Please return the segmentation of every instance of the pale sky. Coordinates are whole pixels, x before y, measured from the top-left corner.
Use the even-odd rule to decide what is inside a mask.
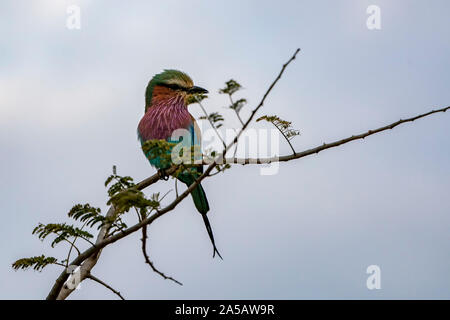
[[[138,181],[156,172],[142,155],[135,131],[144,110],[144,90],[151,76],[168,67],[186,71],[197,84],[211,91],[204,104],[209,110],[221,112],[226,118],[225,127],[232,128],[238,125],[231,110],[224,109],[228,100],[217,91],[232,77],[245,87],[239,94],[250,102],[241,114],[245,119],[297,46],[303,49],[267,100],[260,114],[276,114],[291,121],[303,134],[292,141],[298,151],[352,135],[439,107],[450,106],[450,25],[448,1],[388,0],[296,1],[74,1],[1,1],[0,10],[0,195],[2,254],[0,260],[0,299],[44,299],[61,270],[53,265],[41,272],[12,270],[11,263],[18,258],[43,254],[64,258],[67,247],[50,248],[50,241],[40,242],[31,232],[37,223],[64,222],[72,205],[87,202],[107,210],[104,181],[116,164],[120,174],[133,176]],[[182,287],[162,279],[144,264],[139,233],[106,248],[93,273],[131,299],[383,299],[450,298],[450,204],[447,197],[450,189],[450,112],[446,112],[307,158],[281,164],[277,175],[262,176],[257,166],[236,167],[203,183],[211,209],[209,215],[223,261],[211,258],[211,246],[200,217],[190,198],[149,228],[150,257],[161,270],[184,283]],[[70,297],[74,299],[116,299],[107,289],[88,280]],[[366,289],[366,267],[377,264],[381,270],[381,290]],[[67,6],[78,5],[81,10],[81,30],[66,29]],[[369,30],[366,25],[368,5],[378,5],[381,10],[381,30]],[[173,180],[146,190],[146,194],[173,189]],[[280,142],[282,155],[290,152],[287,144]],[[199,107],[191,106],[192,114],[200,116]]]

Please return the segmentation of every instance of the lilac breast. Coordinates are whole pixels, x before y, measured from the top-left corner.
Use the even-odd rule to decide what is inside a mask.
[[[191,117],[184,103],[183,99],[179,98],[174,98],[166,101],[162,101],[149,107],[147,111],[139,123],[138,130],[140,137],[143,141],[154,139],[166,139],[170,137],[175,130],[183,128],[188,128],[191,123]]]

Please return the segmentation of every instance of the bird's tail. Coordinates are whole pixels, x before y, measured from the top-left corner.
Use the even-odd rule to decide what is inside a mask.
[[[213,246],[213,258],[217,252],[218,257],[219,256],[223,261],[223,259],[218,250],[215,244],[215,242],[212,229],[208,218],[206,214],[202,214],[203,219],[209,236]]]
[[[210,210],[208,201],[204,190],[201,184],[199,184],[192,190],[191,194],[195,205],[199,213],[203,214],[201,215],[206,215],[209,210]],[[194,181],[187,183],[188,187],[194,183]]]
[[[217,252],[217,255],[222,259],[223,259],[218,250],[216,246],[212,229],[209,220],[207,216],[207,212],[209,211],[209,206],[205,192],[200,183],[192,190],[191,194],[195,205],[200,214],[201,214],[210,239],[213,246],[213,258]],[[187,179],[183,176],[182,182],[186,183],[188,187],[194,183],[195,179]]]

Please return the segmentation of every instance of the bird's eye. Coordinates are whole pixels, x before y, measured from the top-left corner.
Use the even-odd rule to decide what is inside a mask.
[[[165,84],[161,84],[165,87],[175,90],[185,90],[185,88],[181,87],[181,86],[175,83],[163,83]]]

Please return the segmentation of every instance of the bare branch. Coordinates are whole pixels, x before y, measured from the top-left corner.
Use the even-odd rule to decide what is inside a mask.
[[[88,274],[87,277],[88,278],[104,286],[108,289],[110,290],[117,295],[118,295],[121,300],[125,300],[121,294],[121,293],[117,291],[107,284],[101,280],[91,274]]]
[[[136,189],[138,190],[142,190],[153,184],[157,182],[162,178],[160,172],[158,171],[157,173],[143,180],[136,185]],[[175,165],[165,170],[164,171],[166,175],[170,175],[174,173],[177,169],[179,167]]]
[[[295,154],[283,156],[279,156],[268,158],[231,158],[225,159],[225,163],[250,164],[266,164],[274,162],[284,162],[292,160],[301,158],[309,155],[316,154],[323,150],[336,147],[341,145],[355,140],[364,139],[369,136],[391,129],[392,129],[401,124],[414,121],[421,118],[426,117],[433,114],[441,112],[446,112],[450,107],[450,106],[435,110],[402,120],[402,119],[388,125],[356,135],[343,139],[329,143],[325,143],[319,146]]]
[[[175,189],[176,197],[180,196],[179,195],[178,190],[178,182],[177,184],[178,179],[175,179]]]
[[[173,278],[169,276],[167,276],[156,268],[153,263],[149,258],[149,257],[147,253],[146,246],[148,236],[147,235],[147,225],[146,225],[142,227],[142,250],[145,260],[146,263],[151,267],[154,272],[158,274],[162,277],[167,280],[170,280],[182,286],[182,283]]]

